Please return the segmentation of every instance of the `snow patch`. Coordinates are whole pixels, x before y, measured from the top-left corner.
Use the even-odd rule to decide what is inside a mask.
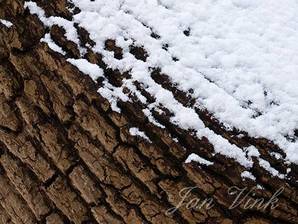
[[[244,150],[247,152],[247,156],[251,159],[252,157],[256,157],[259,158],[260,154],[257,148],[253,146],[249,146],[251,147],[248,147]]]
[[[8,28],[12,27],[13,25],[10,21],[2,19],[0,19],[0,23],[1,23],[7,27]]]
[[[209,166],[214,164],[214,163],[207,160],[201,157],[196,154],[192,153],[193,154],[189,155],[185,162],[185,163],[189,163],[193,161],[193,162],[197,162],[203,165]]]
[[[98,65],[90,63],[90,62],[85,59],[68,59],[66,60],[75,66],[82,72],[88,75],[95,81],[100,77],[103,77],[103,71]]]
[[[151,142],[149,138],[146,136],[145,132],[141,131],[137,128],[134,127],[129,129],[129,133],[133,136],[139,136],[148,141],[149,142]]]
[[[49,47],[50,48],[54,51],[55,51],[62,54],[62,55],[66,55],[66,54],[60,46],[59,46],[51,39],[50,34],[46,33],[48,34],[45,34],[44,38],[43,38],[39,41],[47,43]]]
[[[244,178],[250,179],[255,181],[256,180],[255,176],[252,176],[254,175],[250,172],[248,171],[244,171],[241,173],[241,177]]]
[[[265,160],[260,158],[259,161],[259,165],[267,171],[274,176],[276,176],[280,178],[280,179],[284,179],[285,177],[285,175],[284,174],[280,174],[276,169],[272,168],[269,162]]]

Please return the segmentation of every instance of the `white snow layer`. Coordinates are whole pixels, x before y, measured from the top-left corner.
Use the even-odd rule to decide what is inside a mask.
[[[255,180],[256,180],[255,176],[253,176],[251,172],[247,171],[243,171],[241,174],[241,177],[244,178]]]
[[[139,136],[148,141],[149,142],[151,142],[148,136],[143,132],[138,129],[139,128],[134,127],[129,129],[129,133],[133,136]]]
[[[122,71],[130,71],[132,78],[124,81],[124,85],[137,95],[142,103],[147,103],[133,85],[133,80],[138,80],[157,99],[156,103],[147,105],[146,115],[152,120],[150,110],[160,104],[169,109],[174,114],[171,121],[183,128],[196,130],[198,137],[206,136],[214,146],[215,152],[233,158],[246,167],[252,167],[252,161],[245,151],[232,144],[206,127],[192,108],[186,107],[175,100],[171,92],[164,89],[150,77],[149,67],[158,67],[176,83],[178,88],[185,91],[193,90],[192,97],[197,99],[196,107],[204,107],[209,111],[228,128],[235,127],[254,137],[264,137],[271,140],[284,150],[287,160],[298,164],[298,142],[294,132],[298,127],[298,16],[298,2],[294,0],[249,0],[188,0],[184,1],[174,0],[71,0],[82,11],[75,15],[73,21],[57,17],[46,18],[42,9],[32,2],[27,2],[26,6],[48,26],[58,24],[66,29],[66,37],[74,42],[80,43],[73,25],[77,23],[88,31],[92,40],[96,43],[93,50],[102,54],[104,61],[113,68]],[[116,110],[119,111],[115,105],[117,98],[128,100],[119,88],[109,87],[98,90],[109,99]],[[104,50],[105,39],[115,39],[118,46],[123,48],[123,59],[119,60],[115,59],[112,53]],[[69,59],[69,61],[94,78],[102,74],[98,69],[81,61]],[[128,51],[131,43],[145,48],[149,56],[146,62],[138,60]],[[270,165],[260,160],[272,174],[279,175],[270,169]],[[152,31],[161,37],[156,39],[151,36]],[[168,49],[162,49],[167,43]],[[85,49],[79,49],[83,55]],[[174,62],[173,57],[179,60]],[[247,177],[248,173],[242,174]]]
[[[47,43],[49,47],[50,48],[54,51],[61,53],[63,55],[65,55],[66,54],[61,47],[56,44],[51,38],[49,33],[45,34],[44,38],[43,38],[39,41]]]
[[[0,18],[0,23],[1,23],[7,27],[8,28],[9,28],[14,25],[9,21],[1,19]]]
[[[193,153],[190,155],[189,155],[185,162],[185,163],[189,163],[193,161],[207,166],[212,165],[213,165],[213,162],[211,162]]]

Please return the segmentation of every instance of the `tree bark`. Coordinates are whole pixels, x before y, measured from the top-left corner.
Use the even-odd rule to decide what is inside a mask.
[[[0,0],[0,18],[9,19],[14,25],[10,28],[0,24],[0,208],[0,223],[28,224],[35,223],[105,223],[109,224],[126,223],[243,223],[247,224],[260,223],[298,223],[297,166],[292,165],[291,178],[285,180],[273,177],[256,162],[251,171],[257,180],[241,179],[241,173],[246,169],[233,160],[214,153],[213,147],[206,138],[197,139],[188,132],[172,124],[166,110],[164,114],[155,113],[155,118],[167,128],[162,129],[149,122],[142,110],[144,105],[136,100],[132,103],[119,101],[118,105],[121,109],[121,114],[114,112],[108,101],[97,92],[100,82],[94,83],[90,77],[82,73],[61,55],[53,51],[44,43],[39,42],[47,30],[36,16],[24,9],[24,2],[20,0]],[[252,145],[259,149],[263,158],[270,162],[278,171],[286,170],[282,162],[269,154],[270,150],[282,151],[268,140],[251,138],[244,133],[245,138],[239,138],[236,130],[228,131],[206,111],[197,111],[205,125],[241,148]],[[155,81],[173,93],[176,99],[184,105],[191,104],[192,99],[172,85],[167,76],[155,69],[152,75]],[[65,38],[62,27],[54,26],[50,31],[52,39],[72,57],[79,57],[77,46]],[[121,74],[108,68],[101,60],[101,56],[89,50],[86,59],[101,66],[112,85],[119,86],[128,74]],[[50,14],[62,16],[66,18],[73,16],[67,11],[67,2],[62,0],[55,1],[40,1],[41,6]],[[281,187],[282,191],[278,197],[278,207],[271,210],[271,204],[265,209],[245,207],[245,202],[263,198],[267,203]],[[255,195],[250,194],[237,208],[231,208],[236,196],[229,194],[235,189],[245,189],[246,193],[253,189]],[[185,165],[185,160],[190,153],[195,153],[215,163],[209,167],[192,162]],[[129,134],[130,127],[138,127],[148,135],[151,142]],[[107,40],[106,48],[115,52],[115,57],[121,57],[121,51],[112,40]],[[142,60],[146,60],[146,51],[132,47],[132,53]],[[85,31],[78,28],[81,42],[92,43]],[[136,85],[148,100],[154,100],[137,82]],[[211,209],[201,204],[208,199],[212,200]],[[263,187],[254,189],[258,185]]]

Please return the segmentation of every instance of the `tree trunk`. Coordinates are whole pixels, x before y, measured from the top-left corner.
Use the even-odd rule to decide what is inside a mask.
[[[101,81],[96,82],[66,61],[66,57],[53,51],[45,43],[39,42],[47,30],[37,16],[24,9],[24,2],[20,0],[2,0],[0,4],[0,18],[8,19],[14,25],[9,28],[0,24],[0,153],[0,223],[28,224],[35,223],[105,223],[109,224],[124,223],[222,223],[226,224],[233,223],[298,223],[297,166],[292,165],[291,178],[285,179],[273,177],[256,162],[251,171],[257,180],[243,179],[240,174],[246,169],[233,160],[214,153],[213,147],[206,138],[197,139],[188,131],[183,130],[171,123],[166,110],[164,114],[154,113],[155,119],[167,128],[164,129],[152,124],[144,114],[142,103],[136,100],[131,102],[118,102],[121,113],[114,112],[109,102],[97,92]],[[273,149],[280,152],[277,146],[265,139],[257,139],[246,136],[239,139],[237,131],[228,131],[206,111],[197,111],[205,125],[239,147],[255,146],[266,160],[279,171],[285,171],[285,165],[268,152]],[[90,50],[86,56],[87,60],[102,67],[109,82],[115,86],[119,86],[127,75],[108,69],[101,59],[101,55],[95,53]],[[77,46],[65,38],[62,27],[52,26],[50,32],[52,38],[70,57],[79,58]],[[152,77],[165,88],[172,91],[177,100],[183,104],[191,102],[185,93],[176,89],[170,82],[167,76],[155,69]],[[71,18],[66,1],[40,1],[40,4],[48,14]],[[196,153],[214,164],[208,166],[194,162],[183,163],[191,153]],[[131,127],[137,127],[146,133],[151,141],[132,135],[129,131]],[[121,58],[121,51],[112,40],[106,40],[106,47]],[[131,51],[141,60],[146,60],[146,51],[136,48]],[[84,30],[78,28],[81,42],[92,42]],[[254,200],[264,199],[263,207],[252,206]],[[143,95],[150,100],[150,95],[136,83]],[[236,199],[242,188],[246,191]],[[274,197],[279,199],[275,208]],[[251,190],[247,197],[241,200]]]

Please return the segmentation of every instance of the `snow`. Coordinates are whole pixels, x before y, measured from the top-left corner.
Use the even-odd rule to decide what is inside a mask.
[[[257,148],[253,146],[249,146],[251,147],[248,147],[245,149],[247,153],[247,155],[249,158],[256,157],[258,158],[260,155],[260,154]]]
[[[264,189],[264,187],[258,184],[257,184],[256,188],[262,190]]]
[[[103,71],[98,65],[94,64],[93,64],[89,62],[85,59],[67,59],[67,61],[76,66],[81,71],[86,74],[88,74],[95,82],[99,77],[103,77]]]
[[[276,176],[280,178],[280,179],[284,179],[285,177],[285,175],[284,174],[280,174],[276,169],[272,168],[269,162],[263,159],[259,159],[259,165],[265,169],[267,171],[274,176]]]
[[[276,176],[282,179],[283,179],[287,176],[284,174],[279,173],[276,169],[272,168],[269,162],[260,157],[261,156],[258,150],[258,149],[253,146],[251,146],[246,148],[246,152],[249,159],[253,159],[251,158],[254,157],[258,159],[259,163],[259,165],[271,174],[273,175],[271,176]],[[270,153],[278,159],[281,159],[281,155],[276,153]],[[243,177],[245,177],[249,178],[249,172],[244,171],[242,174]],[[251,177],[250,179],[252,179]]]
[[[104,88],[99,88],[98,92],[104,97],[108,99],[109,100],[111,104],[111,108],[115,111],[120,113],[120,110],[117,105],[117,99],[119,98],[123,101],[127,101],[129,100],[127,96],[126,95],[122,93],[122,89],[120,88],[115,87],[111,85],[105,80],[104,82],[105,86]],[[103,70],[97,65],[91,63],[85,59],[76,59],[70,58],[66,60],[75,66],[82,72],[88,75],[95,81],[100,77],[104,78],[103,74]]]
[[[0,19],[0,23],[1,23],[7,27],[8,28],[9,28],[14,25],[9,21],[7,20]]]
[[[251,172],[247,171],[243,171],[241,174],[241,177],[244,178],[250,179],[255,181],[256,180],[255,176],[253,176]]]
[[[133,136],[139,136],[148,141],[148,142],[152,142],[150,140],[145,133],[141,131],[137,128],[135,127],[133,127],[129,129],[129,133]]]
[[[66,32],[65,35],[68,40],[72,41],[78,45],[79,46],[80,46],[79,43],[80,42],[78,37],[77,32],[72,21],[70,21],[61,17],[57,17],[53,16],[47,18],[43,9],[38,6],[35,2],[29,1],[27,2],[25,2],[24,7],[29,9],[32,14],[36,14],[39,18],[45,25],[49,27],[55,25],[55,24],[60,26],[63,27]],[[80,52],[81,54],[85,53],[84,49],[83,49],[79,47]]]
[[[43,38],[39,41],[47,43],[50,48],[54,51],[61,53],[63,55],[65,55],[66,54],[60,46],[59,46],[51,39],[50,34],[46,33],[48,34],[45,34],[44,38]]]
[[[189,155],[185,162],[185,163],[189,163],[193,161],[196,162],[197,162],[203,165],[209,166],[214,164],[214,163],[207,160],[201,157],[196,154],[192,153],[193,154]]]
[[[212,113],[214,117],[221,121],[227,129],[234,127],[254,137],[263,137],[273,141],[286,153],[286,161],[298,164],[298,140],[294,134],[298,124],[298,40],[298,2],[294,0],[261,1],[257,0],[189,0],[185,1],[171,0],[94,0],[72,0],[73,4],[81,10],[71,21],[53,16],[46,18],[44,11],[33,2],[26,2],[25,6],[29,8],[31,13],[36,14],[46,26],[58,25],[64,27],[67,39],[79,44],[79,40],[73,23],[77,23],[88,31],[92,40],[96,43],[92,50],[103,55],[103,60],[112,68],[123,72],[130,71],[131,79],[124,80],[123,86],[117,88],[104,81],[104,86],[98,91],[110,101],[114,110],[121,112],[117,105],[117,100],[130,101],[129,97],[122,92],[124,86],[137,96],[139,100],[147,106],[143,111],[151,122],[162,127],[152,116],[152,110],[158,110],[158,106],[162,105],[174,114],[170,121],[182,128],[195,130],[198,138],[207,137],[216,152],[234,159],[248,169],[253,166],[252,156],[259,158],[260,165],[273,175],[282,177],[268,162],[260,158],[259,150],[252,146],[244,149],[237,147],[205,126],[195,111],[196,108],[205,108]],[[193,90],[192,97],[196,99],[195,107],[185,107],[175,99],[171,92],[163,88],[150,77],[151,67],[158,67],[183,91]],[[95,80],[103,75],[100,68],[83,59],[72,59],[67,60]],[[112,52],[105,50],[104,44],[106,39],[115,39],[117,45],[123,49],[123,60],[115,59]],[[138,60],[129,52],[129,47],[132,43],[145,48],[149,56],[146,62]],[[157,100],[149,104],[134,86],[134,81],[138,81]],[[161,37],[156,39],[151,36],[152,31]],[[84,47],[79,47],[82,55],[87,51]],[[201,160],[193,154],[187,161],[192,159]],[[163,49],[164,44],[168,44],[168,50]],[[247,172],[242,177],[251,177]],[[187,29],[190,35],[184,34]],[[173,57],[179,60],[174,62]],[[52,50],[57,47],[52,45]],[[45,40],[49,40],[46,35]]]

